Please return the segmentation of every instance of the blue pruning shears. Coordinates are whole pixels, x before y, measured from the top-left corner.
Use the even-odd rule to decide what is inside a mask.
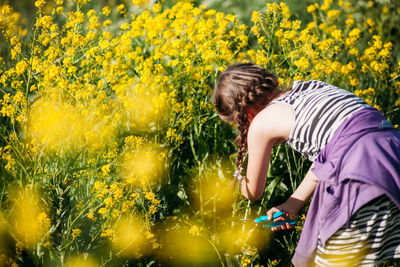
[[[291,225],[295,225],[297,221],[296,219],[287,220],[272,222],[268,220],[268,216],[264,215],[263,215],[253,221],[256,223],[262,223],[262,227],[264,228],[269,227],[267,228],[275,227],[279,227],[283,225],[284,224],[288,223]],[[283,211],[282,210],[273,214],[273,219],[275,219],[280,217],[283,215]]]

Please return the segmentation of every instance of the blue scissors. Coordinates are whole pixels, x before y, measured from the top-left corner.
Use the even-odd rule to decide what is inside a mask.
[[[281,221],[271,222],[268,220],[268,216],[264,215],[262,215],[254,220],[255,223],[262,223],[262,227],[264,228],[269,227],[267,228],[275,227],[279,227],[287,223],[288,223],[291,225],[295,225],[297,221],[298,220],[293,219],[289,220],[285,220]],[[282,216],[283,215],[283,211],[282,210],[273,214],[273,219],[276,219]]]

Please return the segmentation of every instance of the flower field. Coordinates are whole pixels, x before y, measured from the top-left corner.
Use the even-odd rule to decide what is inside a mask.
[[[92,1],[88,0],[32,0],[35,12],[30,20],[17,10],[19,5],[0,3],[0,266],[287,266],[294,252],[304,221],[306,209],[299,214],[297,226],[291,230],[272,234],[267,228],[254,225],[252,220],[286,199],[301,181],[311,163],[285,146],[276,147],[273,152],[264,195],[259,201],[247,201],[230,185],[235,167],[236,148],[233,141],[237,131],[234,125],[224,124],[218,117],[210,99],[216,78],[229,65],[235,62],[253,61],[277,74],[282,88],[289,87],[294,80],[322,80],[354,92],[383,113],[397,129],[400,122],[400,3],[395,0],[358,1],[354,0],[331,0],[309,1],[292,13],[289,1],[264,4],[261,9],[232,14],[208,7],[207,3],[133,0]]]

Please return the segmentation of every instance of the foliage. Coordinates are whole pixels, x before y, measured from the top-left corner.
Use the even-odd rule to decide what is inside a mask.
[[[392,1],[365,4],[324,0],[309,5],[307,24],[294,18],[285,2],[267,4],[266,9],[253,11],[247,27],[236,16],[186,2],[173,3],[136,0],[131,2],[113,1],[114,5],[105,5],[85,0],[48,2],[40,0],[34,2],[37,12],[32,24],[21,19],[21,15],[7,4],[0,5],[0,112],[1,116],[0,165],[1,192],[0,241],[0,261],[5,265],[71,266],[170,265],[184,265],[227,266],[288,265],[300,234],[305,210],[299,214],[299,225],[292,231],[272,236],[270,232],[247,222],[288,197],[299,184],[310,163],[285,146],[276,147],[273,152],[267,186],[263,198],[255,203],[243,200],[230,186],[236,152],[233,141],[236,131],[234,126],[223,124],[215,113],[210,98],[215,79],[224,68],[233,62],[251,60],[279,74],[281,86],[288,87],[294,79],[320,79],[353,91],[385,114],[395,125],[399,124],[400,89],[398,51],[393,38],[398,32],[393,16],[400,7]],[[368,19],[361,15],[369,10],[383,10]],[[389,34],[383,24],[391,26]]]

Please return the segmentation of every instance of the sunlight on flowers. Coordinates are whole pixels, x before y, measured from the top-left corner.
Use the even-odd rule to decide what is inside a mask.
[[[13,202],[13,209],[11,215],[11,223],[13,231],[17,237],[19,241],[23,242],[28,248],[33,248],[39,242],[45,238],[50,226],[50,220],[47,214],[41,204],[40,197],[35,193],[28,190],[24,191],[22,190],[18,192],[14,192],[16,197]]]
[[[137,132],[151,132],[158,129],[169,120],[168,116],[170,115],[169,98],[167,93],[163,92],[163,88],[158,84],[155,83],[151,84],[146,83],[141,82],[125,91],[122,99],[127,119],[127,123]]]
[[[146,255],[151,252],[151,245],[149,241],[145,235],[145,224],[143,220],[138,217],[130,216],[123,216],[116,224],[113,237],[112,242],[119,253],[125,257],[134,257],[138,258]]]
[[[256,224],[250,220],[251,221],[241,221],[233,227],[229,224],[226,225],[219,230],[217,234],[218,238],[220,241],[220,247],[227,251],[231,253],[238,253],[248,248],[255,248],[261,250],[268,246],[271,238],[270,236],[271,232],[267,229],[262,227]]]
[[[40,144],[49,149],[69,149],[69,146],[81,143],[81,130],[84,125],[84,123],[75,111],[72,106],[60,103],[49,101],[44,101],[35,105],[34,105],[30,112],[28,121],[27,134],[32,143]]]
[[[26,129],[28,142],[35,146],[42,147],[46,150],[56,152],[76,151],[83,148],[99,148],[109,143],[114,137],[114,125],[105,117],[101,118],[95,115],[99,113],[97,110],[89,109],[81,110],[73,105],[51,100],[45,98],[39,101],[32,106],[28,117],[28,121]]]
[[[193,228],[192,231],[174,230],[168,231],[164,233],[164,245],[160,252],[161,257],[167,262],[173,266],[207,266],[207,262],[209,264],[215,261],[216,255],[211,244],[203,237],[198,234],[198,231],[193,231]]]
[[[140,146],[134,150],[123,155],[122,161],[121,172],[122,176],[126,179],[127,182],[134,185],[149,186],[159,181],[161,181],[166,171],[166,151],[158,146],[150,144]]]
[[[202,203],[200,203],[198,198],[194,199],[194,205],[202,205],[203,210],[208,214],[214,216],[228,216],[232,211],[232,207],[234,199],[235,188],[231,186],[231,179],[225,178],[224,172],[220,169],[209,169],[202,175],[198,182],[201,196]]]
[[[87,254],[83,254],[81,255],[71,256],[67,258],[65,265],[65,267],[97,267],[101,266],[99,262],[93,257]]]

